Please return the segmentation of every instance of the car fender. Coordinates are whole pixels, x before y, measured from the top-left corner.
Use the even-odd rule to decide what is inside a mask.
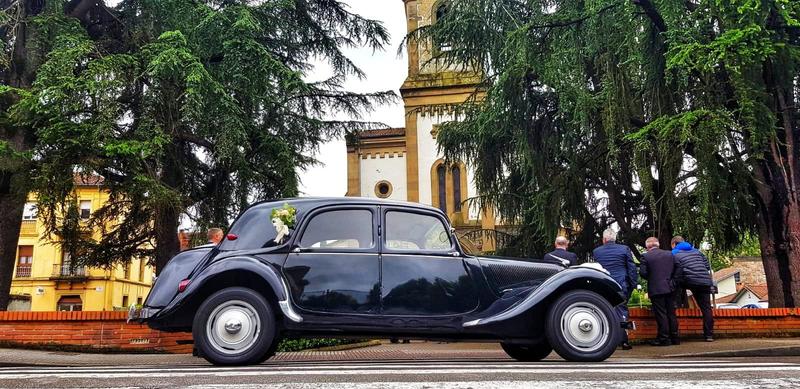
[[[625,300],[621,287],[605,272],[592,268],[576,266],[557,273],[546,280],[522,300],[503,311],[491,316],[468,321],[463,324],[464,327],[472,327],[488,325],[511,320],[526,313],[554,295],[564,290],[583,289],[597,292],[609,301],[612,306],[617,305]]]
[[[292,308],[288,286],[277,270],[268,264],[249,256],[237,256],[225,258],[211,264],[200,272],[192,277],[190,282],[184,291],[178,294],[174,300],[163,310],[159,316],[167,315],[180,309],[185,303],[189,301],[213,282],[218,275],[229,272],[246,272],[254,274],[263,280],[265,285],[274,293],[278,305],[285,317],[295,322],[302,322],[302,317]]]

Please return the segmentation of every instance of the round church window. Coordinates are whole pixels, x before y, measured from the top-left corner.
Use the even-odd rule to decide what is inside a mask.
[[[387,181],[381,181],[376,184],[375,189],[375,195],[380,198],[387,198],[391,196],[392,190],[393,189],[391,184]]]

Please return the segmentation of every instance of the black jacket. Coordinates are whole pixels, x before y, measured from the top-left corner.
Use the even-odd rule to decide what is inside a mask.
[[[640,276],[648,281],[648,292],[651,296],[658,295],[668,294],[674,291],[674,287],[672,278],[677,266],[672,254],[670,251],[656,248],[643,254],[640,266]]]
[[[710,266],[708,260],[702,253],[693,248],[688,250],[675,250],[673,255],[677,266],[674,278],[680,285],[686,288],[701,287],[709,287],[713,286],[713,281],[710,274]]]
[[[577,255],[564,249],[556,249],[551,252],[544,255],[544,259],[553,259],[561,261],[561,260],[565,260],[569,261],[569,266],[577,266]]]

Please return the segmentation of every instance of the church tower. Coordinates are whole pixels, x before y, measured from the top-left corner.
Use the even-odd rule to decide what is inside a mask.
[[[365,131],[348,139],[348,196],[376,197],[427,204],[441,209],[450,219],[454,227],[462,234],[495,228],[495,219],[491,210],[487,212],[469,206],[466,200],[477,195],[473,182],[472,170],[462,162],[445,161],[439,152],[436,138],[439,125],[457,119],[452,108],[464,102],[474,94],[481,78],[474,73],[458,68],[448,68],[431,60],[437,51],[449,50],[448,44],[410,39],[407,43],[408,75],[400,90],[404,102],[405,129],[380,129]],[[402,0],[405,6],[407,33],[432,24],[446,15],[448,9],[442,0]],[[479,248],[485,251],[495,250],[494,240],[478,235],[469,239]]]

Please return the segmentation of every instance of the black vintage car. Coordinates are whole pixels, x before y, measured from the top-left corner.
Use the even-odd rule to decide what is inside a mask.
[[[537,260],[521,260],[476,256],[465,254],[441,210],[421,205],[355,198],[294,199],[257,203],[241,214],[232,225],[226,239],[216,246],[197,248],[179,253],[162,271],[141,310],[131,312],[132,318],[161,331],[192,331],[197,353],[216,365],[257,364],[273,355],[281,337],[377,337],[497,341],[510,356],[521,361],[537,361],[554,351],[568,361],[603,361],[611,355],[620,341],[621,327],[611,307],[624,301],[619,286],[601,269]],[[273,220],[275,210],[290,209],[297,214],[287,237],[278,240]]]

